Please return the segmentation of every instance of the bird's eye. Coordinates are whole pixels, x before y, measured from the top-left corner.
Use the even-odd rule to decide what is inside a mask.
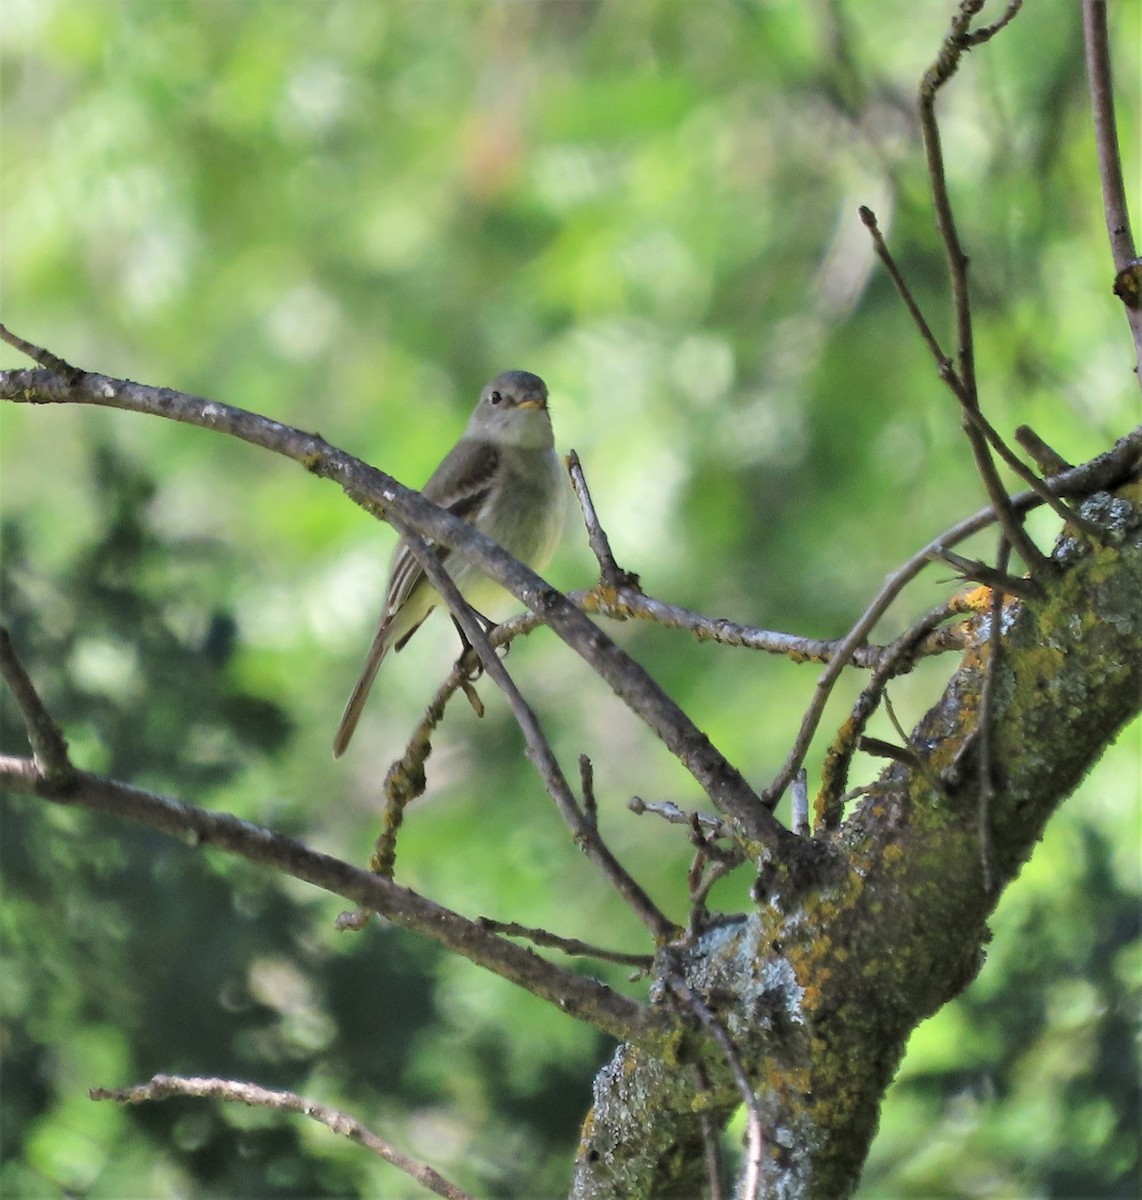
[[[490,396],[490,401],[492,405],[499,405],[503,400],[502,394],[497,390],[493,390]]]

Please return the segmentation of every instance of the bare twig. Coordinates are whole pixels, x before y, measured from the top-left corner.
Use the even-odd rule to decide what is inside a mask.
[[[506,936],[524,938],[536,945],[559,950],[569,956],[588,957],[649,970],[654,962],[653,956],[609,950],[577,939],[560,936],[540,928],[524,926],[515,922],[504,922],[485,917],[479,917],[476,922],[489,931]]]
[[[1007,445],[998,432],[978,409],[969,407],[963,410],[968,420],[978,428],[990,444],[1014,473],[1038,495],[1041,500],[1066,522],[1090,536],[1098,538],[1103,537],[1103,531],[1069,507],[1062,499],[1054,495],[1044,481],[1029,468]]]
[[[912,767],[921,774],[937,794],[946,795],[946,788],[940,777],[926,757],[922,756],[913,746],[910,736],[905,730],[897,715],[889,693],[885,690],[882,701],[885,712],[894,730],[906,749],[906,753],[913,754]]]
[[[1104,205],[1105,218],[1116,275],[1115,292],[1123,299],[1135,349],[1136,373],[1142,386],[1142,264],[1139,260],[1132,235],[1122,171],[1114,104],[1106,0],[1083,0],[1083,24],[1085,52]]]
[[[129,820],[195,846],[209,846],[270,867],[380,913],[398,925],[429,938],[558,1007],[567,1013],[619,1038],[653,1045],[672,1028],[662,1016],[601,984],[561,968],[481,928],[479,924],[375,874],[316,851],[291,838],[224,813],[210,811],[77,769],[66,790],[52,785],[32,760],[0,756],[0,787]]]
[[[968,259],[960,243],[947,186],[939,128],[935,116],[936,94],[958,69],[963,52],[970,46],[967,36],[972,18],[982,9],[984,0],[962,0],[935,61],[924,74],[919,88],[919,110],[929,179],[937,228],[945,248],[950,278],[957,333],[957,374],[969,402],[974,402],[976,397],[972,320],[967,281]]]
[[[657,942],[667,943],[677,935],[677,926],[664,915],[608,848],[577,802],[534,712],[524,698],[490,642],[483,623],[463,598],[451,576],[423,539],[410,528],[398,522],[398,529],[429,581],[440,595],[491,679],[502,691],[525,738],[528,757],[573,835],[576,842],[645,925]]]
[[[919,332],[936,362],[942,378],[951,385],[958,395],[962,385],[951,361],[943,351],[935,335],[920,308],[894,258],[888,248],[875,215],[869,207],[863,205],[857,210],[861,220],[869,231],[876,254],[881,261]]]
[[[742,1185],[738,1193],[744,1200],[761,1200],[762,1171],[764,1156],[764,1129],[760,1105],[736,1047],[722,1023],[701,997],[677,974],[672,972],[665,975],[664,982],[685,1005],[694,1013],[715,1039],[725,1056],[747,1111],[747,1149]]]
[[[721,1158],[719,1140],[719,1132],[708,1108],[703,1103],[698,1109],[699,1125],[702,1133],[704,1153],[709,1187],[709,1200],[725,1200],[725,1191],[723,1186]],[[700,1092],[708,1094],[712,1089],[706,1067],[699,1062],[694,1067],[697,1086]]]
[[[598,821],[597,801],[594,789],[594,783],[593,766],[588,755],[582,753],[579,757],[580,785],[583,798],[583,807],[584,817],[592,829],[597,829]]]
[[[1008,7],[1001,18],[989,25],[967,32],[964,39],[970,47],[977,47],[987,42],[1005,27],[1018,13],[1022,6],[1022,0],[1010,0]]]
[[[727,875],[744,861],[744,857],[740,849],[726,861],[708,861],[708,850],[699,852],[691,868],[690,891],[690,910],[688,927],[691,938],[698,937],[706,923],[708,913],[707,904],[708,896],[714,885]]]
[[[719,818],[705,814],[685,811],[671,801],[649,802],[635,795],[628,803],[629,810],[637,815],[649,813],[660,817],[673,824],[682,825],[692,828],[696,823],[711,836],[717,838],[732,838],[733,830]]]
[[[967,276],[969,258],[962,248],[948,190],[939,128],[935,113],[936,94],[957,70],[963,53],[975,44],[971,39],[970,22],[983,6],[983,0],[963,0],[935,61],[924,74],[919,91],[919,115],[937,229],[944,245],[951,286],[957,336],[956,368],[954,373],[959,385],[951,387],[964,410],[979,411],[978,389],[975,370],[971,304]],[[1050,561],[1040,552],[1022,526],[1003,487],[983,434],[971,420],[965,417],[966,431],[980,476],[1000,524],[1033,575],[1047,571]],[[1014,15],[1014,11],[991,31],[990,37]]]
[[[1127,267],[1136,256],[1123,177],[1115,111],[1108,27],[1108,6],[1105,0],[1082,0],[1083,28],[1087,70],[1104,203],[1105,218],[1115,270]]]
[[[474,1200],[470,1195],[446,1179],[431,1167],[400,1151],[368,1129],[355,1118],[329,1106],[302,1097],[290,1091],[271,1090],[246,1082],[217,1078],[185,1077],[157,1074],[146,1083],[120,1089],[91,1088],[88,1095],[94,1100],[111,1100],[127,1104],[161,1101],[176,1096],[216,1099],[304,1115],[362,1146],[409,1176],[428,1190],[448,1200]]]
[[[1091,535],[1096,531],[1050,491],[1042,481],[1008,447],[998,432],[971,401],[970,395],[951,361],[944,353],[888,248],[872,211],[863,205],[858,211],[873,240],[875,250],[885,267],[922,338],[932,354],[940,374],[960,402],[963,416],[981,432],[996,451],[1018,476],[1064,519],[1073,522]],[[997,31],[1006,21],[990,27]]]
[[[23,715],[25,726],[37,765],[43,772],[45,779],[55,786],[65,786],[74,774],[74,768],[70,760],[66,740],[44,705],[30,678],[17,657],[9,632],[6,628],[0,628],[0,674],[6,683]]]
[[[993,568],[978,560],[968,558],[945,548],[932,553],[932,560],[945,563],[954,568],[966,580],[984,584],[1001,592],[1032,601],[1042,601],[1045,597],[1045,591],[1034,579],[1016,577]]]
[[[1001,655],[1003,614],[1003,593],[997,590],[992,595],[990,610],[989,653],[980,694],[978,722],[979,785],[979,817],[980,857],[984,890],[990,894],[994,889],[994,858],[990,822],[990,816],[995,790],[991,745],[991,730],[993,695]],[[1001,535],[997,556],[997,567],[1001,572],[1006,570],[1010,551],[1006,538]]]
[[[1062,456],[1032,429],[1026,425],[1016,427],[1014,437],[1028,455],[1035,463],[1042,475],[1046,476],[1059,474],[1072,468],[1072,464]]]
[[[44,348],[34,345],[8,330],[6,326],[0,323],[0,339],[27,356],[44,368],[63,377],[70,382],[76,382],[84,373]]]
[[[572,449],[565,460],[575,494],[581,509],[590,547],[600,567],[600,582],[603,587],[610,588],[622,587],[638,590],[638,576],[625,571],[618,566],[614,558],[608,537],[598,518],[577,453]]]
[[[906,746],[897,745],[876,737],[864,735],[858,739],[857,745],[862,752],[874,757],[885,758],[902,764],[913,770],[919,770],[922,766],[921,761],[915,751]]]
[[[584,605],[585,610],[618,619],[638,619],[666,628],[689,632],[700,642],[710,641],[726,646],[744,648],[787,657],[794,662],[830,663],[843,645],[840,639],[819,639],[743,625],[720,617],[710,617],[629,589],[618,589],[609,595],[590,594]],[[850,651],[850,664],[860,668],[875,668],[884,647],[872,645],[860,645]]]

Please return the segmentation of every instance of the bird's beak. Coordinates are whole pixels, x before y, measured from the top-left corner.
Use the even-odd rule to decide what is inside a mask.
[[[518,408],[531,410],[542,409],[546,408],[546,398],[541,396],[530,396],[518,402]]]

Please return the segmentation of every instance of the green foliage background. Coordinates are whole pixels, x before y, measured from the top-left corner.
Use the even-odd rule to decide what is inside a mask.
[[[459,431],[480,383],[505,366],[536,370],[550,382],[559,444],[579,450],[619,558],[657,596],[750,623],[827,637],[843,633],[891,566],[983,501],[951,401],[872,256],[855,208],[871,204],[932,322],[947,338],[948,305],[912,113],[915,84],[943,37],[951,3],[402,0],[6,0],[2,18],[2,310],[13,330],[86,367],[204,394],[312,429],[416,486]],[[305,1121],[181,1101],[130,1111],[87,1101],[89,1085],[126,1085],[158,1071],[234,1074],[337,1103],[482,1195],[532,1197],[560,1193],[605,1042],[495,979],[391,928],[336,935],[331,898],[227,859],[81,814],[7,796],[3,808],[3,1114],[0,1195],[30,1197],[420,1196],[404,1177]],[[296,468],[202,432],[107,411],[2,409],[4,616],[82,765],[273,826],[363,863],[378,825],[379,782],[455,649],[443,619],[390,663],[349,757],[333,765],[327,745],[374,622],[393,535]],[[973,988],[918,1030],[886,1105],[862,1196],[1126,1196],[1138,1182],[1139,788],[1142,731],[1134,726],[1067,805],[998,911],[988,962]],[[984,408],[1002,431],[1027,422],[1074,461],[1096,453],[1139,418],[1125,327],[1113,299],[1082,70],[1078,5],[1030,5],[1006,33],[969,59],[941,102],[952,187],[972,266]],[[457,704],[435,744],[428,795],[408,814],[397,878],[451,906],[639,950],[641,931],[577,853],[523,759],[519,734],[487,685],[485,721]],[[510,660],[563,759],[593,756],[606,836],[670,913],[684,913],[686,848],[676,831],[625,811],[630,793],[696,805],[695,788],[646,733],[549,635],[515,647]],[[648,628],[612,630],[759,785],[777,771],[816,672]],[[1137,205],[1140,3],[1113,5],[1124,152]],[[906,725],[935,697],[951,663],[937,661],[893,690]],[[592,579],[585,539],[575,525],[549,576],[568,589]],[[949,588],[934,569],[889,616],[887,637]],[[18,721],[4,698],[3,751],[25,753]],[[746,903],[742,872],[714,897],[729,909]],[[831,707],[834,725],[860,682],[854,678]]]

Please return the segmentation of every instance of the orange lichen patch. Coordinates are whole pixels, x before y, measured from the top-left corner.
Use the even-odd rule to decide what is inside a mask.
[[[991,588],[985,585],[980,586],[967,590],[956,597],[957,606],[962,605],[964,611],[970,611],[982,614],[989,612],[992,602],[993,592]]]

